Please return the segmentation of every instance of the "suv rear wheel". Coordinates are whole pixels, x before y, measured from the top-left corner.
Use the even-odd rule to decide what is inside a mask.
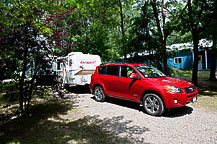
[[[94,94],[95,100],[101,102],[105,101],[105,95],[103,90],[102,87],[98,86],[97,85],[94,89]]]
[[[149,93],[145,95],[143,99],[143,106],[146,112],[151,115],[155,116],[159,116],[163,114],[165,110],[165,108],[162,100],[157,94]]]

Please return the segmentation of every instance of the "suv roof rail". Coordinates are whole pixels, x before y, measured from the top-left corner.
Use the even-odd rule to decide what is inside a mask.
[[[106,63],[102,63],[99,65],[112,64],[118,63],[127,64],[126,62],[125,62],[104,62]]]

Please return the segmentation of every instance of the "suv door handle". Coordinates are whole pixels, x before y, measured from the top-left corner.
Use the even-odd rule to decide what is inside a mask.
[[[116,80],[116,82],[120,83],[120,80]]]

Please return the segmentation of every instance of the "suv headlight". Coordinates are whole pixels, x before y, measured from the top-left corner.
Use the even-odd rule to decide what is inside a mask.
[[[182,92],[181,88],[173,86],[166,85],[165,87],[169,92],[178,93],[182,93]]]

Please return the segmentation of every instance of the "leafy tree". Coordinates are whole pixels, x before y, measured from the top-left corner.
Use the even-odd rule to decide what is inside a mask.
[[[0,24],[1,31],[0,36],[1,46],[1,62],[3,62],[6,70],[10,70],[4,72],[9,72],[11,78],[13,78],[18,81],[19,101],[21,115],[27,115],[30,104],[33,90],[35,86],[34,82],[37,74],[41,70],[46,71],[49,66],[49,56],[47,56],[53,52],[53,40],[49,41],[50,38],[54,33],[53,29],[49,28],[44,21],[47,18],[51,15],[57,13],[61,13],[62,8],[52,1],[38,0],[13,0],[9,1],[1,2],[1,15]],[[29,77],[26,77],[27,72],[29,72]],[[55,24],[50,24],[53,26]]]
[[[216,36],[213,35],[213,45],[211,51],[211,66],[209,80],[214,81],[216,81],[216,66],[217,52],[217,41]]]
[[[202,33],[206,31],[208,29],[210,21],[212,21],[214,17],[214,5],[210,4],[214,1],[206,0],[188,0],[187,3],[187,9],[184,13],[185,15],[186,16],[182,17],[182,31],[188,32],[190,31],[192,35],[193,43],[194,60],[193,64],[192,81],[195,85],[198,85],[198,47],[199,41],[201,38]]]
[[[109,60],[109,58],[113,57],[113,54],[108,52],[114,48],[110,46],[111,31],[110,28],[113,28],[112,24],[111,19],[113,16],[112,10],[114,9],[113,6],[113,1],[109,2],[105,1],[100,1],[96,0],[92,1],[87,1],[83,0],[79,1],[70,0],[66,0],[64,5],[67,6],[74,7],[76,8],[74,14],[74,27],[70,28],[70,27],[66,28],[71,32],[70,34],[72,35],[71,40],[70,40],[73,46],[73,50],[76,51],[93,54],[99,54],[102,58],[105,62],[105,60]]]
[[[162,24],[162,28],[161,27],[159,16],[159,12],[158,12],[156,0],[152,0],[151,3],[154,14],[155,19],[157,27],[159,39],[161,44],[162,52],[163,61],[164,69],[164,73],[167,74],[168,74],[167,58],[166,47],[166,41],[168,36],[171,32],[172,31],[168,29],[164,29],[165,27],[166,19],[165,21],[165,16],[163,8],[164,8],[164,0],[162,0],[161,5],[161,10],[162,16],[161,14],[162,20],[161,18]],[[163,31],[162,29],[163,28]]]
[[[178,2],[180,1],[173,0],[175,1],[154,0],[144,1],[144,5],[141,10],[142,12],[141,16],[135,19],[135,21],[134,26],[139,25],[133,30],[135,30],[137,37],[137,41],[140,40],[137,45],[142,44],[140,47],[149,52],[153,51],[156,55],[154,56],[158,58],[153,59],[156,60],[159,69],[161,66],[161,62],[163,59],[163,70],[165,74],[168,74],[167,57],[166,45],[167,45],[169,35],[175,30],[177,29],[178,23],[180,19],[183,15],[183,12],[186,8],[186,6],[179,9],[175,9],[175,7],[182,5]],[[136,42],[134,42],[135,46]],[[142,43],[139,42],[143,41]]]
[[[161,53],[161,49],[159,49],[160,45],[158,36],[156,29],[153,27],[156,27],[156,24],[154,20],[153,19],[154,15],[153,14],[152,8],[149,2],[147,1],[146,1],[141,8],[141,15],[137,17],[133,18],[134,23],[132,24],[130,32],[131,34],[129,38],[129,46],[128,46],[131,53],[144,53],[149,54],[149,58],[145,60],[150,60],[150,64],[153,65],[157,66],[158,68],[162,70],[162,66],[161,64],[162,58]],[[133,61],[136,61],[134,58]]]
[[[120,18],[120,25],[122,37],[122,42],[124,54],[124,60],[126,63],[127,55],[127,47],[126,43],[127,43],[126,35],[125,32],[126,34],[125,28],[127,28],[123,25],[125,24],[124,21],[125,19],[124,18],[123,9],[124,11],[123,5],[126,4],[124,5],[129,6],[130,3],[132,6],[133,2],[132,0],[128,0],[122,1],[123,0],[118,0],[119,8],[120,12],[119,10]]]
[[[211,48],[211,66],[209,80],[214,81],[216,80],[216,67],[217,51],[217,34],[216,36],[217,30],[216,26],[217,24],[217,1],[213,0],[211,0],[209,3],[209,4],[211,8],[208,10],[211,10],[213,12],[213,16],[211,21],[210,21],[204,34],[205,34],[204,37],[208,38],[206,39],[211,39],[213,42],[213,46]]]
[[[177,24],[181,17],[183,17],[183,12],[186,8],[187,5],[184,7],[180,9],[175,9],[175,8],[180,6],[180,2],[176,0],[170,1],[158,0],[160,1],[154,0],[150,0],[150,1],[154,15],[155,20],[159,38],[159,40],[161,44],[162,55],[164,68],[164,73],[167,74],[168,74],[167,57],[166,47],[167,43],[167,39],[170,34],[177,28]]]
[[[74,0],[66,0],[64,5],[69,5],[76,8],[75,13],[76,20],[71,34],[72,36],[71,41],[74,47],[73,50],[76,51],[80,51],[86,53],[96,54],[100,55],[103,61],[115,61],[123,55],[126,55],[127,51],[127,41],[129,36],[128,31],[130,23],[131,16],[133,15],[131,12],[131,8],[133,4],[133,0],[120,0],[122,1],[116,0],[105,1],[95,0],[82,0],[78,1]]]
[[[74,14],[73,12],[75,8],[64,5],[65,2],[63,0],[58,7],[60,7],[64,10],[57,14],[51,14],[51,15],[46,17],[46,19],[44,19],[44,23],[46,27],[52,30],[52,34],[48,37],[49,43],[50,41],[49,45],[53,45],[53,46],[55,49],[53,51],[55,55],[57,55],[61,56],[66,55],[73,50],[72,40],[72,31],[75,23],[74,20]]]

